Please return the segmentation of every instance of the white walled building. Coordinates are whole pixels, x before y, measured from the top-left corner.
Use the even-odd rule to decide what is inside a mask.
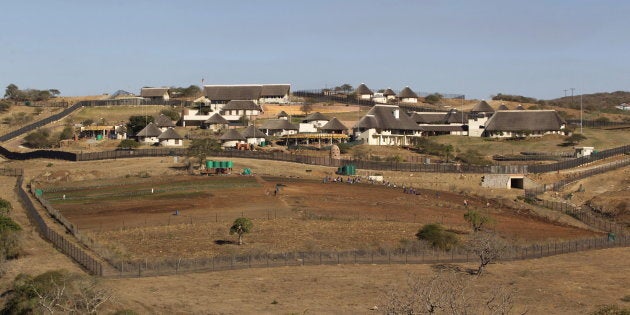
[[[363,140],[365,144],[372,145],[412,145],[421,135],[421,128],[403,111],[398,106],[390,105],[375,105],[366,115],[361,118],[357,124],[352,128],[357,139]]]

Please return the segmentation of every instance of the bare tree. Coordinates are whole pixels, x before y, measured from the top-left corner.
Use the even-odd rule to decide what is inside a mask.
[[[468,277],[464,274],[451,271],[442,271],[427,279],[421,278],[412,274],[407,275],[407,288],[395,288],[388,292],[383,312],[387,314],[491,314],[508,314],[512,312],[513,308],[515,291],[511,288],[491,284],[494,288],[487,294],[480,294],[472,285],[474,278]]]
[[[465,246],[468,251],[479,258],[479,266],[475,273],[477,275],[481,275],[485,267],[489,264],[501,258],[501,257],[506,251],[508,246],[506,242],[494,233],[481,231],[482,232],[473,233],[467,242]]]

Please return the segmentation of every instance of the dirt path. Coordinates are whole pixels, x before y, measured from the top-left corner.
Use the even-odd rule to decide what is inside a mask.
[[[10,215],[23,229],[23,235],[22,242],[23,254],[17,259],[6,262],[6,274],[0,278],[0,291],[4,292],[10,285],[13,279],[20,273],[37,274],[48,270],[57,269],[64,269],[74,272],[83,272],[81,268],[72,260],[58,251],[49,243],[43,240],[31,224],[24,210],[15,193],[15,186],[16,178],[10,177],[0,176],[0,197],[11,202],[13,209]]]

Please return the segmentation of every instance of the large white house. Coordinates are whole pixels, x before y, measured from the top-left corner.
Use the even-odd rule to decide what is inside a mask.
[[[243,85],[204,85],[204,101],[210,105],[212,111],[220,111],[223,107],[231,101],[251,101],[256,104],[269,103],[278,103],[283,104],[289,102],[290,84],[247,84]]]
[[[374,105],[366,115],[361,118],[357,124],[353,127],[353,131],[357,139],[362,140],[365,144],[372,145],[395,145],[400,146],[405,145],[412,145],[421,135],[421,129],[416,122],[411,119],[399,106],[391,105]]]
[[[484,126],[483,137],[493,137],[498,138],[505,137],[541,136],[549,134],[563,134],[566,126],[566,121],[554,110],[506,110],[495,112],[487,121]]]

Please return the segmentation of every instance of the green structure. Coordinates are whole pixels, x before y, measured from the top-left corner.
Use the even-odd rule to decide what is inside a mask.
[[[356,175],[356,166],[353,164],[347,164],[338,168],[337,172],[336,173],[340,175]]]

